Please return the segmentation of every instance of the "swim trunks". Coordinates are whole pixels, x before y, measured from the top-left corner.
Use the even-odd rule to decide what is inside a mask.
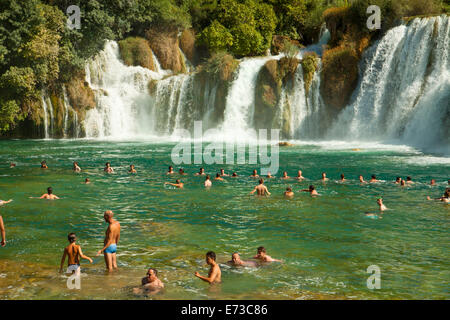
[[[117,245],[115,244],[111,244],[111,245],[107,247],[109,248],[106,248],[104,252],[106,253],[110,253],[111,254],[116,253],[117,249]]]
[[[67,269],[66,273],[69,273],[76,272],[80,266],[79,264],[70,264]]]

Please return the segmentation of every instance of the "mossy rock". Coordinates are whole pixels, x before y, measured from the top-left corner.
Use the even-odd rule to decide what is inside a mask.
[[[68,96],[71,106],[75,109],[79,111],[83,109],[91,109],[96,107],[95,97],[94,93],[87,82],[81,77],[79,77],[71,80],[66,86]]]
[[[258,74],[256,83],[255,94],[255,111],[253,120],[256,128],[272,128],[272,121],[276,112],[276,106],[280,96],[282,83],[279,75],[278,60],[270,60],[263,66]]]
[[[155,67],[153,57],[153,55],[148,42],[146,39],[138,37],[132,37],[119,41],[119,46],[121,57],[125,64],[129,66],[140,66],[146,68],[150,70],[155,71]]]
[[[180,48],[188,59],[192,62],[194,62],[196,53],[195,38],[196,40],[195,31],[192,29],[186,29],[181,33],[180,40]]]
[[[291,43],[298,47],[304,47],[298,42],[300,41],[290,39],[288,36],[280,35],[273,35],[272,37],[271,48],[271,52],[273,55],[277,55],[281,53],[284,49],[284,44],[285,46],[286,41]]]
[[[179,73],[183,71],[182,60],[180,52],[178,35],[178,31],[176,27],[169,26],[162,28],[164,27],[154,27],[146,31],[146,37],[151,48],[153,52],[157,57],[160,64],[163,69],[167,69],[171,70],[175,73]]]
[[[316,53],[314,52],[309,52],[304,54],[303,58],[301,61],[303,72],[304,86],[306,94],[308,94],[315,73],[319,64],[319,59]]]

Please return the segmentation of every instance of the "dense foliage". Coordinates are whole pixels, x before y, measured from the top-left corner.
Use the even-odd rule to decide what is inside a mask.
[[[225,51],[237,57],[264,54],[271,46],[273,35],[282,35],[306,45],[317,40],[325,10],[331,7],[351,7],[357,23],[365,22],[368,0],[160,0],[8,0],[0,2],[0,132],[10,130],[17,122],[35,112],[39,106],[42,89],[57,91],[64,83],[82,83],[73,79],[82,79],[84,62],[103,48],[105,39],[122,40],[129,36],[135,39],[122,43],[122,48],[130,47],[140,37],[145,37],[147,29],[168,26],[180,30],[192,28],[199,43],[205,46],[210,56]],[[436,13],[449,8],[448,0],[373,0],[382,6],[383,13],[390,24],[403,15],[416,15]],[[81,10],[81,29],[69,30],[66,25],[66,11],[69,5],[78,5]],[[148,52],[144,43],[140,42],[138,52],[130,50],[127,60],[130,64],[138,63],[139,52]]]

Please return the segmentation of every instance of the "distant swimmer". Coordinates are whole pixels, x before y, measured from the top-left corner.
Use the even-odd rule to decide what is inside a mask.
[[[383,204],[383,200],[382,198],[378,198],[377,201],[378,207],[379,205],[379,210],[382,212],[388,210],[388,208]]]
[[[7,201],[3,200],[0,200],[0,206],[10,203],[14,200],[11,199]]]
[[[401,177],[396,177],[396,179],[394,183],[396,184],[400,184],[402,180]]]
[[[93,261],[90,257],[86,256],[82,253],[81,246],[76,244],[76,237],[75,233],[69,233],[68,238],[69,244],[64,250],[63,255],[61,260],[59,272],[62,273],[63,269],[64,261],[65,263],[66,256],[68,256],[68,267],[66,273],[73,273],[80,274],[80,258],[85,259],[93,263]]]
[[[265,262],[282,262],[281,260],[275,259],[274,259],[270,256],[266,254],[266,249],[262,246],[261,246],[257,248],[257,255],[253,258]]]
[[[340,182],[345,182],[346,180],[344,174],[341,174],[340,177]]]
[[[254,188],[252,192],[250,192],[250,194],[254,194],[256,191],[258,196],[264,196],[272,194],[268,191],[268,190],[266,186],[264,184],[264,180],[261,178],[259,181],[259,185]]]
[[[0,245],[3,247],[6,245],[6,233],[4,224],[2,216],[0,214],[0,231],[2,240],[1,241]]]
[[[175,183],[172,183],[166,182],[163,184],[168,185],[174,186],[181,189],[182,188],[184,187],[184,183],[182,183],[178,178]]]
[[[257,170],[255,170],[257,169],[253,170],[252,175],[251,173],[250,177],[257,178],[260,176],[257,174]]]
[[[366,211],[365,215],[367,218],[376,219],[382,219],[382,217],[377,215],[378,214],[367,212]]]
[[[81,172],[81,169],[79,165],[78,166],[78,162],[73,162],[73,171],[76,172]]]
[[[142,278],[141,282],[142,288],[134,288],[133,292],[136,294],[152,294],[150,295],[156,294],[160,292],[164,289],[164,285],[163,283],[157,276],[158,273],[156,269],[152,268],[149,268],[147,272],[146,277]]]
[[[16,166],[16,164],[14,163],[10,163],[10,168],[15,168]]]
[[[41,162],[41,169],[48,169],[48,167],[46,161],[45,160]]]
[[[224,181],[225,180],[221,177],[220,173],[217,173],[215,179],[216,180],[220,181]]]
[[[208,174],[205,179],[204,186],[207,187],[211,187],[212,185],[212,180],[211,182],[210,177]]]
[[[308,189],[303,189],[299,191],[304,192],[309,192],[311,196],[317,196],[319,195],[317,191],[316,190],[314,185],[310,185]]]
[[[362,175],[359,175],[359,182],[362,183],[367,183],[364,179]]]
[[[411,177],[409,175],[406,179],[406,183],[408,184],[412,184],[415,182],[413,182]]]
[[[302,176],[302,170],[298,170],[297,176],[296,179],[299,180],[303,180],[306,178]]]
[[[97,256],[103,253],[104,255],[106,267],[110,273],[113,269],[117,269],[117,261],[116,256],[117,246],[120,239],[120,224],[117,220],[113,219],[113,213],[110,209],[104,212],[104,219],[108,224],[104,241],[104,247],[97,252]]]
[[[431,179],[430,185],[433,186],[437,185],[436,184],[436,180],[435,179]]]
[[[107,173],[114,173],[114,169],[111,167],[110,162],[107,162],[105,165],[104,172]]]
[[[224,172],[224,169],[220,169],[220,176],[230,176]]]
[[[324,172],[323,171],[321,180],[323,181],[327,181],[330,180],[326,177],[326,173]]]
[[[287,187],[285,193],[284,191],[284,196],[287,198],[292,198],[294,196],[294,192],[293,192],[291,187]]]
[[[273,178],[275,177],[271,175],[271,172],[268,172],[266,178]]]
[[[372,175],[371,177],[371,181],[370,179],[369,183],[375,183],[380,181],[378,179],[377,181],[376,175]]]
[[[90,184],[91,182],[89,178],[86,178],[84,182],[86,184]]]
[[[182,175],[186,175],[188,174],[184,172],[184,169],[180,168],[179,170],[179,174]]]
[[[199,172],[194,175],[198,176],[201,175],[205,175],[205,172],[203,167],[201,168],[200,168]]]
[[[404,186],[406,186],[406,184],[405,180],[401,179],[400,181],[400,185],[403,187]]]
[[[428,196],[427,195],[427,200],[433,200],[440,201],[446,203],[450,203],[450,189],[447,189],[442,197],[436,198],[433,199]]]
[[[132,164],[131,163],[130,168],[128,172],[133,174],[137,173],[137,170],[135,169],[135,165]]]
[[[59,197],[53,194],[53,190],[50,186],[48,189],[47,187],[47,193],[42,195],[42,196],[38,198],[40,199],[44,199],[51,200],[61,199]],[[37,198],[35,197],[30,197],[31,199],[33,198]]]
[[[281,179],[289,179],[290,178],[285,170],[283,173],[283,175]]]
[[[199,272],[195,272],[195,276],[206,282],[210,284],[216,283],[220,283],[221,281],[221,271],[219,266],[216,261],[216,254],[212,251],[210,251],[206,253],[206,263],[211,266],[208,275],[208,277],[200,276]]]
[[[232,177],[238,177],[237,173],[235,172],[233,172]]]
[[[170,174],[174,174],[175,173],[172,166],[169,166],[168,171],[166,174],[169,175]]]
[[[231,260],[227,262],[229,265],[234,266],[253,267],[257,267],[257,263],[254,261],[249,261],[241,260],[240,255],[236,252],[232,254]]]

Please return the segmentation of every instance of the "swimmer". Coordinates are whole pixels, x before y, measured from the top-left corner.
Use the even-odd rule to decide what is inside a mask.
[[[41,162],[41,169],[48,169],[48,167],[46,161],[45,160]]]
[[[394,183],[396,184],[400,184],[402,179],[400,178],[402,177],[396,177],[396,179]]]
[[[51,200],[61,199],[60,198],[53,194],[53,190],[50,186],[47,190],[47,193],[42,195],[42,196],[38,198],[40,199],[44,199]],[[36,197],[30,197],[30,199],[34,198]]]
[[[427,200],[433,200],[440,201],[446,203],[450,203],[450,189],[447,189],[442,197],[436,198],[433,199],[428,196],[427,195]]]
[[[362,175],[359,175],[359,182],[362,183],[367,183],[364,179]]]
[[[201,175],[205,175],[205,172],[203,167],[201,168],[200,168],[198,173],[194,174],[197,176]]]
[[[436,185],[436,180],[435,179],[431,179],[430,185],[432,186]]]
[[[327,181],[330,180],[326,177],[326,173],[324,172],[323,171],[321,180],[323,181]]]
[[[299,180],[304,180],[305,179],[302,175],[302,171],[300,170],[298,170],[298,173],[296,179]]]
[[[106,267],[110,273],[113,269],[117,269],[117,263],[116,256],[117,246],[120,239],[120,224],[117,220],[113,219],[113,213],[110,209],[104,212],[104,219],[108,224],[104,241],[104,247],[97,252],[97,256],[103,253],[104,255]]]
[[[257,170],[256,169],[254,170],[253,171],[252,175],[250,175],[250,177],[257,178],[260,176],[257,174]]]
[[[168,171],[166,174],[169,175],[170,174],[174,174],[173,167],[171,166],[169,166]]]
[[[64,250],[63,255],[61,261],[59,272],[62,273],[63,269],[64,261],[65,263],[66,256],[68,256],[68,264],[67,273],[71,272],[72,274],[77,273],[75,274],[80,274],[80,258],[86,259],[92,263],[94,262],[90,257],[86,256],[82,253],[81,246],[76,244],[76,237],[75,233],[69,233],[68,238],[69,244]]]
[[[104,172],[109,173],[114,173],[114,169],[111,167],[110,162],[107,162],[105,165]]]
[[[281,179],[289,179],[290,178],[285,170],[283,173],[283,175]]]
[[[408,176],[406,179],[406,183],[408,184],[412,184],[415,182],[413,182],[411,177]]]
[[[215,180],[224,181],[224,180],[220,175],[220,173],[217,173],[215,179]]]
[[[404,186],[406,186],[406,184],[405,180],[401,179],[400,181],[400,185],[403,187]]]
[[[256,262],[252,261],[247,261],[241,260],[240,255],[236,252],[232,254],[232,259],[226,263],[232,266],[236,266],[251,267],[257,267],[257,266]]]
[[[208,176],[207,174],[204,184],[205,187],[210,187],[212,186],[212,182],[211,182],[209,174]]]
[[[365,215],[367,218],[376,219],[382,219],[382,217],[377,215],[378,214],[367,212],[366,211]]]
[[[133,174],[137,173],[136,168],[135,170],[135,165],[131,164],[133,165],[130,165],[130,170],[128,172]]]
[[[340,182],[345,182],[346,180],[344,174],[341,174],[340,177],[340,179],[341,177]]]
[[[380,212],[382,212],[388,210],[388,208],[383,204],[383,200],[382,198],[378,198],[377,201],[377,203],[379,207]]]
[[[73,162],[73,171],[76,172],[81,172],[81,168],[79,167],[78,162]]]
[[[86,184],[90,184],[90,179],[88,178],[86,178],[84,183]]]
[[[180,168],[179,170],[179,174],[182,175],[186,175],[188,174],[184,172],[184,169]]]
[[[275,177],[271,175],[271,172],[268,172],[266,177],[269,178],[273,178]]]
[[[310,185],[308,189],[303,189],[299,191],[304,192],[309,192],[311,196],[317,196],[319,195],[317,191],[316,191],[314,186],[312,185]]]
[[[211,266],[208,275],[208,277],[200,276],[199,272],[195,272],[195,276],[206,282],[210,284],[216,283],[220,283],[221,281],[221,271],[219,266],[216,261],[216,254],[212,251],[210,251],[206,253],[206,263]]]
[[[16,167],[16,164],[14,163],[10,163],[10,168],[12,168]]]
[[[232,177],[238,177],[237,173],[235,172],[233,172]]]
[[[5,204],[11,203],[13,200],[11,199],[7,201],[3,200],[0,200],[0,206],[1,206]]]
[[[260,196],[270,195],[271,194],[268,190],[266,186],[264,184],[264,180],[261,178],[259,181],[259,185],[254,188],[252,192],[249,193],[252,194],[256,192],[257,192],[257,195]]]
[[[371,177],[371,181],[370,179],[369,183],[375,183],[380,181],[378,179],[377,181],[376,175],[372,175]]]
[[[171,185],[181,189],[182,188],[184,187],[184,183],[182,183],[178,178],[175,183],[171,183],[167,182],[163,183],[166,185]]]
[[[284,196],[287,198],[292,198],[294,196],[294,192],[293,192],[291,187],[287,187],[285,193],[284,191]]]
[[[159,293],[163,288],[164,290],[164,285],[163,283],[157,276],[158,273],[156,269],[152,268],[149,268],[146,277],[142,278],[141,282],[142,288],[134,288],[133,292],[136,294],[142,293],[151,294],[155,294]]]
[[[3,247],[5,247],[6,243],[6,233],[4,224],[2,216],[0,214],[0,231],[2,240],[1,241],[0,245]]]
[[[224,172],[224,169],[220,169],[220,176],[230,176]]]
[[[260,260],[264,262],[283,262],[280,260],[274,259],[268,255],[266,253],[266,249],[262,246],[261,246],[257,248],[257,255],[253,258],[256,259]]]

